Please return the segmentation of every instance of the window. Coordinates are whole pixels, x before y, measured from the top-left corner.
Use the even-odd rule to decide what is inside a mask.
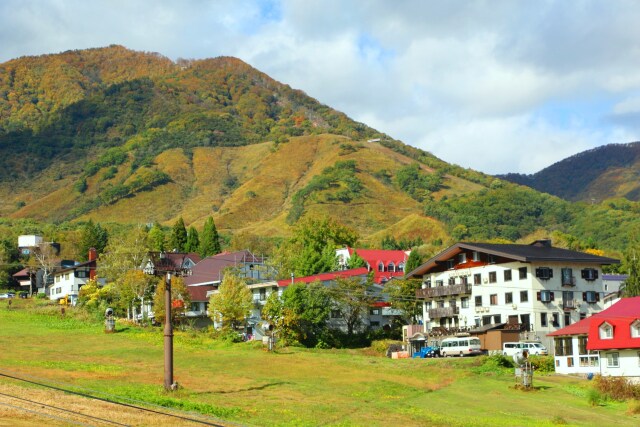
[[[535,269],[536,277],[542,280],[548,280],[553,277],[553,271],[551,268],[547,267],[540,267]]]
[[[520,267],[519,270],[519,279],[524,280],[522,279],[527,279],[527,267]]]
[[[380,326],[380,322],[378,321],[371,321],[370,324],[371,327],[378,327]]]
[[[491,294],[490,297],[490,305],[497,305],[498,303],[498,301],[497,294]]]
[[[380,309],[371,309],[370,311],[370,315],[380,315]]]
[[[265,301],[266,299],[266,290],[265,288],[261,288],[260,290],[259,288],[259,300],[261,301]]]
[[[524,290],[525,291],[520,291],[520,302],[523,303],[528,302],[528,291]]]
[[[560,326],[559,321],[559,313],[553,313],[552,316],[552,326],[554,327],[558,327]]]
[[[640,338],[640,320],[635,320],[635,321],[631,323],[631,337],[634,338]]]
[[[443,281],[441,280],[436,280],[436,286],[439,287],[443,286]]]
[[[405,264],[406,263],[402,262],[398,264],[398,266],[397,271],[404,272]]]
[[[597,279],[598,277],[598,270],[597,270],[593,268],[586,268],[581,271],[581,277],[586,280],[589,281],[593,281]]]
[[[512,280],[512,271],[510,270],[505,270],[504,273],[504,281],[507,282]]]
[[[454,260],[452,259],[446,261],[446,268],[449,269],[453,269],[454,267]]]
[[[387,271],[391,272],[395,272],[395,264],[392,262],[390,262],[387,267]]]
[[[593,291],[586,291],[588,292],[583,292],[583,301],[584,301],[591,304],[591,303],[595,303],[599,300],[599,296],[597,292]]]
[[[546,303],[554,300],[554,294],[552,291],[546,290],[542,290],[544,291],[540,291],[537,293],[538,301],[544,302]]]
[[[459,256],[459,263],[462,264],[467,262],[467,260],[466,253],[460,253]]]
[[[468,276],[461,276],[461,284],[468,285]]]
[[[604,322],[599,328],[599,335],[600,339],[613,339],[614,332],[612,326],[606,322]]]
[[[493,272],[489,272],[489,283],[496,283],[497,281],[497,275],[495,271]]]
[[[455,285],[455,277],[450,277],[448,280],[448,285]]]
[[[618,368],[619,366],[619,353],[617,352],[612,352],[610,353],[606,353],[607,363],[607,367],[612,368]]]
[[[578,339],[579,355],[588,354],[588,352],[586,348],[587,344],[587,337],[585,336],[579,336]]]
[[[190,311],[196,312],[199,311],[199,305],[201,305],[197,302],[192,302],[190,305]]]
[[[384,270],[384,264],[381,262],[379,262],[378,265],[378,270],[379,272],[383,272]]]
[[[481,274],[477,273],[478,274],[474,274],[473,279],[474,277],[474,285],[480,285],[481,283]]]
[[[547,327],[548,323],[547,317],[547,313],[543,313],[545,312],[541,313],[540,314],[540,319],[541,327]]]
[[[574,365],[574,358],[572,357],[568,357],[567,360],[567,367],[573,367]]]
[[[495,261],[495,256],[490,254],[488,256],[488,262],[489,264],[493,264],[497,261]]]
[[[475,297],[475,306],[478,307],[482,307],[482,296],[480,295]]]
[[[55,278],[55,282],[57,283],[60,282],[61,276],[56,276]]]
[[[66,281],[67,280],[69,279],[69,273],[65,273],[64,277]]]
[[[565,356],[564,339],[562,338],[555,338],[554,343],[555,341],[555,355],[558,356]]]
[[[445,306],[445,301],[443,300],[439,300],[441,301],[437,301],[437,307],[440,308],[444,308]]]
[[[473,251],[472,256],[473,261],[478,261],[480,260],[480,256],[478,252],[477,251]]]
[[[575,286],[575,280],[572,273],[572,269],[570,268],[562,268],[561,271],[561,284],[564,286]]]
[[[569,312],[565,312],[564,315],[564,325],[565,327],[570,325],[571,323],[571,313]]]
[[[461,307],[464,308],[469,308],[469,298],[467,297],[462,297],[461,300]]]
[[[427,288],[431,288],[432,287],[432,283],[431,280],[427,280],[425,283],[425,287]]]
[[[505,304],[512,304],[513,302],[513,293],[511,292],[507,292],[509,293],[505,293]]]

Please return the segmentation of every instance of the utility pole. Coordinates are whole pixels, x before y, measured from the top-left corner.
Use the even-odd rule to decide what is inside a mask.
[[[164,386],[165,390],[170,391],[174,390],[177,388],[173,380],[173,332],[171,316],[172,303],[171,292],[171,273],[167,271],[165,278],[165,315],[164,338]]]

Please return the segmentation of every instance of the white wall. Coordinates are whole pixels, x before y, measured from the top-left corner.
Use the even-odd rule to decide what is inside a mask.
[[[624,350],[600,351],[601,363],[601,374],[604,376],[619,376],[632,377],[636,381],[640,381],[640,349],[622,349]],[[618,367],[609,366],[608,359],[608,355],[611,353],[618,353]]]

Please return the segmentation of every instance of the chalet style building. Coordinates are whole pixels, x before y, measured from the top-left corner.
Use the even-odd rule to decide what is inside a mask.
[[[336,250],[336,255],[340,269],[345,270],[351,257],[354,253],[364,260],[367,268],[369,272],[373,272],[373,283],[383,285],[390,280],[396,277],[400,278],[404,276],[406,263],[411,251],[395,250],[363,249],[355,249],[350,247],[346,247]]]
[[[547,334],[577,322],[602,310],[604,293],[602,278],[602,265],[619,264],[619,260],[576,251],[552,247],[550,240],[538,240],[529,245],[514,244],[458,243],[450,247],[407,274],[407,278],[422,278],[422,288],[416,291],[416,298],[423,300],[423,318],[426,331],[441,330],[452,332],[502,326],[504,329],[528,332],[551,348]]]

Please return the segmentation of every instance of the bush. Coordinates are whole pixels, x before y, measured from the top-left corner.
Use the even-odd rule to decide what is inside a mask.
[[[528,359],[534,369],[536,373],[551,373],[555,372],[555,365],[553,356],[546,356],[532,355],[528,357]]]
[[[640,399],[640,385],[634,384],[624,377],[604,377],[597,374],[594,380],[594,389],[606,397],[620,401],[632,399]]]
[[[480,373],[500,373],[514,368],[513,362],[510,357],[505,356],[501,354],[496,354],[488,356],[481,356],[478,358],[479,366],[473,369]]]

